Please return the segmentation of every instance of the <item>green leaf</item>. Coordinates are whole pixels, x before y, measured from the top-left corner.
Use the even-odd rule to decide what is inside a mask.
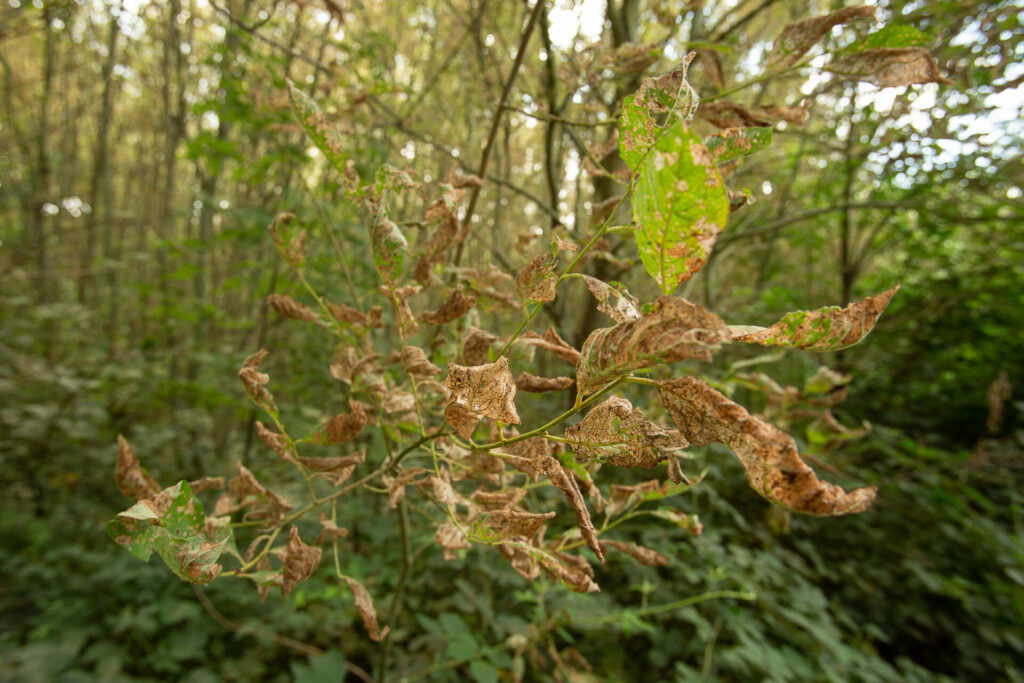
[[[174,573],[184,580],[203,585],[213,580],[222,568],[216,561],[231,537],[232,531],[225,518],[206,519],[202,505],[193,495],[188,482],[183,481],[156,494],[153,498],[140,501],[107,524],[109,537],[141,560],[146,561],[155,550]]]
[[[476,660],[470,663],[469,668],[472,679],[477,683],[497,683],[499,680],[499,672],[494,666],[487,662],[482,660]]]
[[[772,127],[747,127],[745,128],[729,128],[711,136],[705,139],[704,143],[711,155],[714,162],[719,165],[738,157],[748,155],[765,148],[772,142]]]
[[[314,100],[288,79],[287,84],[292,109],[297,119],[309,137],[317,147],[340,173],[345,174],[347,156],[345,152],[344,140],[337,128],[328,122],[326,117]]]
[[[931,38],[926,34],[913,26],[900,24],[890,24],[870,34],[855,48],[857,51],[878,48],[893,48],[922,47],[926,46],[931,42]]]
[[[836,306],[826,307],[810,311],[798,311],[787,314],[778,322],[768,328],[753,326],[730,326],[733,340],[767,346],[779,346],[814,351],[834,351],[854,345],[863,339],[871,330],[899,288],[898,286],[876,296],[854,303],[842,309]]]
[[[720,232],[724,227],[730,212],[726,190],[709,152],[698,137],[680,120],[662,135],[641,169],[632,203],[634,218],[637,224],[636,237],[639,253],[646,270],[658,283],[664,293],[671,293],[681,283],[689,279],[704,265]]]
[[[318,656],[310,656],[307,664],[293,662],[291,669],[294,683],[336,683],[345,679],[345,670],[346,658],[343,652],[335,649]]]
[[[619,121],[619,154],[633,172],[637,172],[663,128],[656,123],[655,116],[662,114],[669,114],[663,126],[667,127],[682,114],[687,120],[698,105],[698,96],[686,79],[688,66],[696,53],[689,53],[676,70],[656,78],[645,78],[635,93],[625,98]]]

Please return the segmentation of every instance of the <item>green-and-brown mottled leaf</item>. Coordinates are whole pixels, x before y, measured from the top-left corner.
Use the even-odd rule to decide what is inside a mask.
[[[582,395],[592,393],[630,372],[663,363],[671,363],[692,358],[706,361],[710,360],[714,346],[729,339],[729,329],[720,318],[702,307],[680,298],[660,297],[643,317],[592,332],[584,343],[577,367],[577,388]]]
[[[216,562],[233,534],[230,526],[217,522],[216,518],[206,519],[201,502],[194,497],[188,482],[182,481],[177,484],[138,502],[108,523],[107,529],[109,537],[144,562],[155,551],[175,574],[184,580],[198,584],[209,583],[220,573],[222,567]]]
[[[855,345],[868,334],[899,288],[898,286],[876,296],[851,304],[845,308],[834,306],[808,311],[798,311],[787,314],[778,322],[768,328],[752,326],[730,326],[733,341],[754,343],[766,346],[779,346],[814,351],[832,351]]]
[[[706,138],[704,142],[714,162],[719,165],[739,157],[749,155],[770,145],[772,138],[772,127],[747,127],[745,128],[728,128]]]
[[[772,50],[766,59],[766,66],[775,69],[782,69],[793,65],[817,43],[829,33],[833,27],[861,18],[874,18],[877,8],[868,6],[855,6],[844,8],[828,14],[787,24],[781,34],[775,39]]]
[[[638,171],[649,151],[663,130],[655,121],[655,115],[670,113],[666,126],[680,116],[688,118],[697,105],[698,98],[696,93],[687,81],[687,70],[696,53],[691,52],[683,60],[678,68],[657,78],[645,78],[635,93],[625,98],[619,122],[619,155],[634,172]]]
[[[718,235],[725,226],[730,212],[728,196],[724,184],[708,150],[697,135],[680,119],[660,137],[640,170],[632,203],[639,255],[647,271],[657,282],[664,293],[671,293],[677,286],[691,277],[704,265],[714,246]]]
[[[328,122],[326,117],[314,100],[288,79],[287,84],[292,110],[308,136],[334,167],[342,174],[346,175],[346,162],[347,156],[343,137],[336,126]]]
[[[754,416],[703,381],[694,377],[682,377],[661,383],[659,391],[663,404],[684,436],[694,445],[701,446],[716,442],[728,445],[744,465],[751,487],[768,499],[793,511],[813,515],[840,515],[864,511],[875,498],[875,488],[860,488],[848,493],[838,486],[819,480],[812,469],[802,460],[791,437]]]

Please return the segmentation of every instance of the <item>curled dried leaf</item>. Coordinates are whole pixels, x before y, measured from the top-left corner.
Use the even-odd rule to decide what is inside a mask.
[[[613,516],[632,507],[640,502],[647,496],[659,490],[661,483],[656,478],[634,485],[622,485],[612,484],[610,491],[610,499],[605,510],[606,514]]]
[[[269,375],[259,372],[259,368],[268,353],[264,348],[258,351],[248,356],[238,374],[248,394],[254,403],[273,415],[277,415],[277,407],[272,396],[265,386],[269,381]]]
[[[588,289],[598,302],[598,310],[610,316],[618,323],[627,322],[641,317],[639,302],[622,284],[617,282],[609,283],[587,275],[582,275]]]
[[[496,336],[484,330],[469,326],[467,330],[467,335],[463,344],[462,353],[459,360],[460,364],[471,366],[483,365],[490,362],[489,351],[492,344],[498,340]]]
[[[288,595],[298,583],[307,579],[315,573],[322,555],[322,549],[305,544],[301,539],[297,527],[293,524],[289,531],[289,542],[284,560],[282,590],[283,595]]]
[[[670,114],[664,126],[671,126],[678,117],[689,118],[699,99],[695,91],[687,81],[687,69],[697,53],[691,51],[680,63],[679,67],[670,73],[654,78],[644,78],[637,92],[626,97],[622,106],[622,113],[619,120],[619,154],[633,172],[638,170],[659,137],[659,126],[654,117],[663,114]]]
[[[391,508],[395,508],[399,502],[403,500],[405,496],[405,487],[412,483],[419,483],[414,479],[430,472],[430,471],[423,468],[412,467],[401,470],[397,475],[393,477],[386,475],[382,476],[382,480],[388,490],[389,503]]]
[[[898,286],[876,296],[853,303],[842,309],[835,306],[808,311],[800,311],[789,313],[771,327],[737,326],[730,327],[733,340],[769,346],[780,346],[815,351],[833,351],[851,346],[862,340],[871,330],[899,288]]]
[[[363,621],[364,625],[371,640],[379,642],[389,633],[389,627],[379,629],[376,610],[371,596],[363,584],[351,577],[343,577],[353,594],[356,607]]]
[[[429,361],[423,349],[413,346],[406,346],[402,348],[400,360],[402,367],[405,371],[419,379],[432,378],[441,373],[441,369]]]
[[[361,404],[350,397],[349,404],[352,412],[338,414],[319,427],[312,437],[312,442],[316,444],[337,444],[346,442],[356,437],[363,429],[367,422],[367,416]]]
[[[464,192],[450,185],[442,184],[442,197],[428,206],[425,212],[424,223],[434,226],[428,241],[422,247],[422,253],[414,272],[414,278],[423,285],[428,286],[436,283],[436,278],[433,273],[433,267],[442,260],[445,252],[454,242],[458,233],[458,223],[457,210]]]
[[[195,480],[190,481],[189,484],[194,494],[197,493],[208,490],[220,490],[224,488],[224,477],[214,477],[205,476]]]
[[[476,296],[471,293],[464,293],[462,286],[457,285],[455,290],[449,296],[439,309],[422,314],[419,318],[419,322],[434,325],[443,325],[457,319],[469,311],[476,304]]]
[[[453,169],[449,175],[449,183],[455,188],[476,188],[484,186],[484,180],[478,176],[473,174],[466,174],[459,169]]]
[[[446,406],[444,413],[445,419],[457,434],[465,439],[471,439],[474,431],[476,427],[482,418],[479,414],[471,410],[466,406],[455,401],[450,401]]]
[[[315,545],[321,545],[328,540],[335,542],[348,536],[349,532],[346,528],[338,527],[336,523],[325,514],[321,513],[319,520],[323,529],[315,542]]]
[[[711,358],[713,348],[719,343],[729,339],[729,329],[720,318],[704,308],[683,299],[663,297],[656,301],[650,311],[641,318],[594,331],[586,340],[577,367],[577,387],[580,394],[588,394],[598,390],[629,372],[663,363],[672,363],[691,358],[707,361]]]
[[[717,100],[710,102],[702,103],[697,112],[697,116],[722,129],[749,127],[766,127],[771,126],[777,121],[782,120],[802,126],[806,121],[808,113],[806,107],[783,107],[771,105],[761,107],[754,109],[729,101]]]
[[[255,421],[255,426],[256,432],[260,439],[280,457],[289,462],[295,462],[289,451],[289,446],[286,438],[282,435],[270,430],[259,421]]]
[[[238,474],[227,482],[225,490],[217,500],[213,514],[217,517],[230,514],[244,507],[252,506],[251,517],[255,519],[264,519],[271,523],[276,522],[288,511],[292,509],[292,505],[280,495],[261,484],[250,471],[239,462],[237,464]]]
[[[336,319],[343,323],[360,325],[366,327],[380,327],[382,310],[378,305],[372,308],[369,314],[365,314],[354,308],[341,303],[335,303],[327,302],[327,305]]]
[[[770,500],[798,512],[815,515],[839,515],[864,511],[875,498],[875,488],[861,488],[848,493],[839,487],[819,480],[812,469],[802,460],[791,437],[757,418],[701,380],[693,377],[684,377],[661,383],[659,390],[663,403],[684,436],[694,445],[706,445],[712,442],[727,444],[743,463],[751,487]]]
[[[337,457],[301,457],[297,460],[316,477],[323,478],[335,486],[339,486],[349,479],[354,471],[355,467],[365,461],[365,451],[361,450],[347,456]]]
[[[575,366],[580,359],[580,353],[560,337],[554,327],[550,327],[542,336],[532,332],[528,332],[517,338],[516,343],[536,346],[551,352],[559,358]]]
[[[554,451],[552,442],[542,437],[538,436],[503,446],[500,453],[505,454],[503,460],[506,461],[516,469],[526,474],[535,482],[544,471],[545,463]],[[507,438],[518,435],[513,429],[511,433],[506,433]]]
[[[445,382],[453,397],[453,401],[467,408],[473,412],[507,424],[519,424],[520,420],[514,404],[516,385],[509,368],[508,359],[503,357],[494,363],[471,367],[457,365],[452,363],[448,364],[448,373]]]
[[[716,50],[709,48],[699,48],[695,50],[705,73],[718,90],[725,90],[725,82],[723,70],[719,55]]]
[[[651,549],[632,543],[627,543],[608,540],[601,543],[602,546],[612,548],[632,557],[642,564],[648,566],[658,567],[667,565],[669,562],[669,558]]]
[[[381,406],[386,413],[405,412],[415,409],[415,398],[411,393],[398,389],[394,389],[386,393],[382,399]]]
[[[545,513],[530,513],[525,511],[507,508],[501,508],[488,512],[480,518],[497,537],[489,540],[504,539],[516,539],[528,541],[542,528],[547,521],[555,517],[556,513],[552,511]]]
[[[517,504],[527,493],[526,489],[520,488],[512,488],[504,491],[492,492],[481,490],[475,491],[470,497],[473,503],[486,510],[497,510],[511,507]]]
[[[157,493],[163,489],[143,468],[135,457],[129,444],[123,436],[118,435],[118,442],[119,450],[115,474],[118,487],[128,498],[137,501],[154,497]]]
[[[667,459],[667,471],[669,479],[672,483],[691,485],[692,483],[682,470],[677,457],[671,456]]]
[[[324,324],[310,308],[286,295],[275,293],[267,296],[266,299],[267,303],[271,305],[279,315],[290,319],[313,322],[323,326]]]
[[[871,83],[881,88],[905,86],[915,84],[940,83],[951,84],[950,80],[942,76],[934,59],[926,49],[919,47],[908,47],[904,48],[876,48],[853,53],[831,61],[824,67],[828,71],[857,80]]]
[[[817,43],[829,33],[833,27],[863,18],[871,19],[875,17],[876,8],[869,6],[855,6],[843,8],[825,15],[811,18],[787,24],[780,35],[775,39],[772,50],[766,59],[766,67],[774,69],[780,69],[792,66]]]
[[[554,577],[560,580],[576,593],[592,593],[599,592],[599,587],[593,580],[592,573],[583,569],[581,565],[574,561],[571,567],[551,553],[519,541],[506,541],[501,547],[507,546],[512,550],[526,555],[539,564]],[[517,569],[520,573],[526,576],[524,572]],[[512,566],[516,568],[515,559]],[[514,552],[512,557],[517,557]]]
[[[471,545],[457,525],[451,519],[447,519],[437,528],[434,539],[444,550],[443,556],[446,561],[454,560],[456,556],[455,550],[462,549],[469,549]]]
[[[564,390],[573,386],[575,382],[575,378],[562,376],[553,378],[540,377],[527,373],[523,372],[516,379],[516,386],[518,390],[535,393],[539,393]]]
[[[459,504],[463,502],[462,498],[455,490],[449,482],[442,478],[432,475],[429,479],[433,489],[435,499],[444,506],[451,507]]]
[[[548,262],[548,257],[542,254],[536,257],[520,270],[517,276],[517,292],[520,299],[525,303],[547,302],[556,299],[556,286],[558,278],[554,271],[555,263]]]
[[[414,334],[419,328],[418,322],[413,314],[407,299],[422,290],[421,285],[408,285],[395,289],[391,289],[382,285],[381,290],[388,298],[392,305],[397,325],[404,330],[406,335]]]
[[[291,213],[279,213],[268,228],[280,256],[293,268],[300,268],[305,257],[305,247],[306,233],[304,229],[289,238],[285,234],[285,226],[296,217]]]
[[[581,534],[588,547],[595,553],[602,563],[604,563],[604,557],[597,539],[597,533],[593,525],[588,508],[578,485],[575,479],[562,463],[552,457],[548,456],[540,462],[544,473],[551,481],[553,485],[561,491],[574,511]]]
[[[645,419],[642,409],[633,407],[627,399],[617,396],[612,396],[594,408],[576,425],[565,430],[565,439],[569,442],[578,462],[582,464],[594,461],[604,462],[617,467],[638,467],[653,469],[666,459],[675,460],[672,453],[687,446],[687,442],[678,431],[665,429]]]

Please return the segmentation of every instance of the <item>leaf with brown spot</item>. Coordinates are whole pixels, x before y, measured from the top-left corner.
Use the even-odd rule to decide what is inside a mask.
[[[319,520],[323,529],[314,544],[320,546],[327,540],[335,542],[348,536],[349,532],[346,528],[340,527],[324,513],[321,513]]]
[[[532,332],[528,332],[517,338],[516,343],[536,346],[551,352],[559,358],[575,366],[579,360],[580,353],[560,337],[552,326],[542,336]]]
[[[256,432],[260,439],[280,457],[284,460],[294,463],[295,461],[290,453],[290,449],[287,440],[284,436],[269,429],[260,421],[256,421],[255,426]]]
[[[608,315],[618,323],[627,322],[641,317],[639,302],[621,283],[616,282],[608,283],[587,275],[583,275],[584,282],[591,293],[598,302],[598,310]]]
[[[602,563],[604,563],[604,557],[597,539],[597,533],[593,525],[586,503],[575,479],[562,463],[552,457],[548,456],[540,462],[544,473],[550,480],[555,487],[561,491],[574,511],[581,534],[588,547],[594,552]]]
[[[325,326],[324,322],[308,307],[286,295],[274,293],[266,296],[266,302],[272,306],[279,315],[286,318],[303,321],[313,322],[321,326]]]
[[[780,35],[775,39],[772,50],[764,61],[768,69],[783,69],[793,65],[816,44],[830,32],[833,27],[864,18],[871,19],[875,17],[876,8],[869,6],[855,6],[843,8],[825,15],[811,18],[787,24]]]
[[[253,506],[249,516],[254,519],[266,520],[270,523],[274,523],[293,507],[288,501],[278,494],[262,485],[248,469],[239,462],[237,464],[238,474],[227,482],[225,490],[215,503],[214,516],[228,515],[244,507]]]
[[[627,399],[617,396],[612,396],[591,410],[578,424],[564,430],[564,438],[569,442],[578,462],[582,464],[597,461],[619,467],[639,467],[651,470],[667,459],[674,460],[673,452],[686,447],[687,442],[678,431],[665,429],[645,419],[642,409],[633,407]]]
[[[421,348],[413,346],[404,346],[401,352],[400,360],[403,370],[420,380],[435,377],[441,373],[441,369],[430,361],[427,357],[425,352]]]
[[[516,379],[516,386],[518,390],[534,393],[540,393],[565,390],[573,386],[575,382],[575,378],[562,376],[553,378],[542,377],[523,372]]]
[[[283,572],[282,595],[288,595],[297,584],[311,577],[318,567],[322,554],[322,550],[304,543],[301,539],[296,526],[292,525],[289,531],[289,541],[284,561]]]
[[[752,326],[730,326],[733,341],[755,343],[764,346],[779,346],[814,351],[834,351],[851,346],[859,342],[870,332],[892,298],[900,288],[898,286],[876,296],[853,303],[842,309],[836,306],[826,307],[810,311],[798,311],[787,314],[778,322],[767,328]]]
[[[740,157],[749,155],[766,147],[771,144],[773,128],[767,127],[747,127],[745,128],[728,128],[706,138],[704,142],[715,163],[720,166],[727,162]]]
[[[238,374],[249,396],[254,403],[275,417],[278,415],[277,406],[272,396],[265,386],[269,381],[269,375],[258,372],[263,360],[268,353],[264,348],[248,356]]]
[[[123,436],[117,435],[119,450],[115,473],[118,486],[124,495],[135,501],[151,498],[163,489],[146,471],[135,457],[129,444]]]
[[[445,384],[452,394],[453,401],[476,413],[506,424],[519,424],[520,420],[514,404],[516,389],[515,382],[509,369],[508,359],[503,357],[494,363],[474,367],[460,366],[449,362]]]
[[[436,325],[442,325],[457,319],[472,309],[476,302],[476,296],[472,293],[465,294],[460,284],[453,291],[438,310],[423,313],[418,319],[421,323]]]
[[[492,344],[498,340],[496,336],[484,330],[469,326],[467,330],[467,335],[463,344],[462,353],[459,359],[460,364],[471,366],[483,365],[490,362],[489,351]]]
[[[801,459],[793,439],[773,426],[760,420],[701,380],[693,377],[682,377],[659,384],[659,391],[663,404],[683,434],[693,445],[703,446],[715,441],[728,445],[743,463],[751,487],[770,500],[797,512],[814,515],[840,515],[864,511],[876,497],[874,487],[857,489],[849,493],[830,483],[819,480],[812,469]]]
[[[365,461],[365,451],[361,450],[346,456],[338,457],[301,457],[297,460],[312,473],[312,477],[323,478],[335,486],[339,486],[349,479],[354,471],[355,467]]]
[[[371,596],[363,584],[351,577],[343,577],[353,594],[356,607],[363,621],[366,631],[373,642],[379,642],[389,633],[390,627],[379,629],[376,610]]]
[[[449,519],[445,519],[443,523],[439,525],[435,533],[435,540],[443,549],[443,556],[446,561],[454,560],[456,556],[455,550],[462,549],[468,549],[472,547],[469,542],[453,521]]]
[[[357,401],[350,398],[349,403],[352,412],[339,414],[327,421],[316,430],[311,439],[313,444],[329,445],[343,443],[355,438],[363,429],[367,422],[367,416],[361,404]]]
[[[548,262],[548,257],[542,254],[536,257],[520,270],[517,276],[517,292],[520,299],[524,304],[548,302],[554,300],[556,296],[556,286],[558,278],[554,272],[555,262]]]
[[[835,59],[824,66],[825,70],[856,80],[871,83],[881,88],[933,83],[952,84],[950,80],[942,76],[934,59],[926,49],[919,47],[881,48],[864,50]]]
[[[619,151],[622,159],[632,171],[638,171],[651,149],[656,144],[663,130],[654,117],[664,114],[669,115],[664,123],[666,129],[678,122],[690,117],[699,100],[698,96],[687,80],[687,69],[697,53],[689,52],[680,63],[678,68],[671,72],[655,78],[644,78],[637,92],[624,98],[619,123]]]
[[[582,394],[591,394],[630,372],[663,363],[672,363],[691,358],[706,361],[710,360],[714,346],[729,339],[729,329],[720,318],[702,307],[680,298],[662,297],[655,302],[650,311],[641,318],[592,332],[585,342],[577,367],[577,391]]]
[[[608,540],[601,543],[603,547],[610,547],[635,559],[641,564],[654,567],[664,566],[669,563],[669,558],[651,549],[632,543],[627,543]]]

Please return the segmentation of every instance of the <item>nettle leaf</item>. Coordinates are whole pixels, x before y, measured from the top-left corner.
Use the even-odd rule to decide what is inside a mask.
[[[660,297],[643,317],[608,328],[597,329],[589,335],[584,344],[577,366],[577,385],[579,394],[591,394],[630,372],[663,363],[672,363],[687,359],[710,360],[714,346],[730,338],[729,328],[718,316],[695,304],[680,298]]]
[[[869,49],[846,55],[830,62],[823,69],[859,81],[871,83],[881,88],[902,86],[916,84],[938,83],[951,84],[952,82],[941,75],[934,59],[928,51],[919,47],[883,48]]]
[[[788,24],[774,42],[773,47],[766,60],[766,66],[779,69],[792,66],[818,42],[828,34],[833,27],[861,18],[875,18],[876,7],[855,6],[838,10],[829,14]]]
[[[346,155],[344,140],[337,127],[328,122],[326,117],[317,104],[311,97],[301,90],[291,81],[287,79],[287,86],[293,112],[307,134],[317,147],[340,173],[346,175]]]
[[[664,293],[671,293],[678,285],[692,277],[705,263],[721,230],[725,227],[730,212],[728,196],[724,184],[708,150],[697,136],[680,120],[661,136],[640,170],[632,203],[639,254],[647,272],[656,280]]]
[[[578,462],[582,464],[597,461],[619,467],[638,467],[653,469],[667,459],[675,460],[671,456],[673,451],[685,448],[688,444],[679,432],[674,430],[669,431],[646,419],[642,410],[634,407],[627,399],[614,395],[592,409],[579,423],[565,430],[564,437],[569,442]]]
[[[633,172],[638,171],[662,130],[655,120],[655,116],[668,114],[668,119],[664,124],[667,128],[679,115],[688,119],[696,108],[699,98],[686,79],[689,65],[697,53],[691,52],[683,60],[678,68],[657,78],[645,78],[636,92],[625,98],[619,122],[619,154]]]
[[[715,164],[720,165],[739,157],[749,155],[770,145],[772,138],[773,129],[769,127],[747,127],[745,128],[728,128],[705,139],[704,143],[710,153]]]
[[[118,514],[107,526],[108,535],[116,543],[123,546],[136,557],[144,561],[155,551],[177,576],[192,583],[203,584],[210,582],[219,574],[222,568],[216,561],[231,538],[232,531],[230,526],[205,517],[202,503],[195,498],[187,481],[181,482],[139,502],[127,510]]]
[[[521,424],[514,403],[516,391],[516,383],[509,369],[508,359],[503,357],[494,363],[472,367],[460,366],[450,362],[445,383],[452,394],[452,402],[474,413],[508,424]]]
[[[848,514],[864,511],[875,498],[876,492],[873,487],[861,488],[848,493],[838,486],[819,480],[812,469],[802,460],[791,437],[749,413],[746,409],[730,400],[705,382],[694,377],[683,377],[661,383],[659,391],[663,404],[684,436],[695,446],[704,446],[715,441],[728,445],[739,458],[746,470],[748,481],[753,489],[771,501],[797,512],[819,516]]]
[[[904,24],[889,24],[868,35],[861,44],[856,47],[857,51],[878,48],[894,48],[923,47],[928,45],[931,41],[931,37],[913,26]]]
[[[853,303],[845,308],[834,306],[808,311],[798,311],[787,314],[778,322],[768,328],[753,326],[730,326],[733,340],[769,346],[779,346],[814,351],[834,351],[854,345],[863,339],[871,330],[895,293],[899,290],[898,286],[876,296]]]

